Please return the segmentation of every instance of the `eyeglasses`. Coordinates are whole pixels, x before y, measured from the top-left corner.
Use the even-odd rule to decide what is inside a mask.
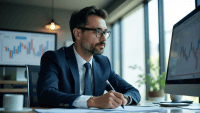
[[[106,39],[108,39],[110,37],[111,31],[104,31],[100,29],[95,29],[82,27],[77,28],[79,29],[86,30],[92,30],[96,31],[96,36],[97,38],[101,38],[103,35],[104,34]]]

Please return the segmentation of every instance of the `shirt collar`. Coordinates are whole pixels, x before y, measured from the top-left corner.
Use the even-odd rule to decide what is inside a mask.
[[[76,53],[75,47],[73,44],[73,48],[75,55],[75,56],[77,60],[78,66],[78,68],[82,68],[83,66],[86,62],[77,52]],[[92,68],[92,65],[93,55],[89,62]]]

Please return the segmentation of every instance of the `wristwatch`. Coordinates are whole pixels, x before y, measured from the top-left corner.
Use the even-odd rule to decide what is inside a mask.
[[[131,102],[131,97],[128,95],[124,95],[126,94],[122,95],[128,100],[127,104],[130,104]]]

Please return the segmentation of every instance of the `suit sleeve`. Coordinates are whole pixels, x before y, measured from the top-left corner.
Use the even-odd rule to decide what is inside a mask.
[[[111,68],[110,71],[111,69],[110,74],[108,81],[109,79],[109,81],[116,91],[121,93],[124,94],[128,95],[132,97],[132,103],[130,103],[130,105],[137,104],[140,102],[141,98],[140,94],[138,90],[139,89],[134,88],[132,85],[127,82],[113,71]],[[108,59],[107,57],[108,62],[110,63]]]
[[[75,99],[81,95],[73,94],[69,94],[59,91],[59,80],[60,68],[58,62],[58,58],[53,51],[47,51],[49,52],[45,52],[41,59],[41,64],[37,85],[37,90],[38,100],[41,107],[57,107],[55,108],[62,107],[73,108],[72,104]]]

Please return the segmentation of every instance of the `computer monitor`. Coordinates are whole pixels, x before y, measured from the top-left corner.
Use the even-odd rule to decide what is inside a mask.
[[[0,29],[0,66],[16,66],[35,65],[40,65],[40,61],[41,57],[45,51],[52,50],[56,50],[56,43],[57,37],[56,33],[50,33],[34,32],[28,31],[10,30]]]
[[[196,96],[200,97],[200,7],[198,7],[190,13],[174,25],[173,28],[172,36],[171,45],[168,64],[166,80],[165,89],[165,93],[173,94],[177,95],[181,95]]]

